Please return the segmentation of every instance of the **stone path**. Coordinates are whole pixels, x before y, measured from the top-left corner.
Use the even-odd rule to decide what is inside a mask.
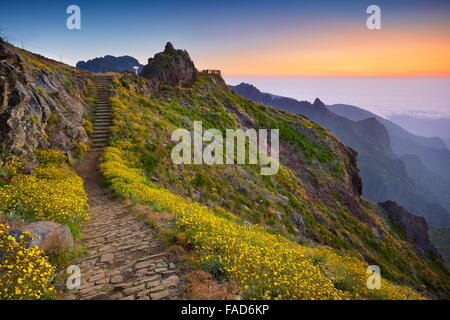
[[[81,268],[82,281],[80,290],[68,290],[65,299],[146,300],[178,299],[179,276],[176,266],[168,260],[160,240],[154,237],[156,232],[129,214],[123,203],[111,199],[109,193],[102,185],[102,180],[97,165],[102,152],[94,150],[88,154],[82,164],[77,167],[77,172],[84,180],[89,199],[91,220],[82,228],[83,238],[80,242],[86,247],[87,255],[73,263]]]

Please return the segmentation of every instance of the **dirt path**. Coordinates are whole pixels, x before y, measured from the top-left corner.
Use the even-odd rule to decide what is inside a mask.
[[[176,299],[178,294],[179,279],[175,265],[169,262],[160,241],[154,237],[156,232],[128,213],[127,209],[121,202],[111,199],[107,189],[102,184],[102,178],[97,166],[102,151],[91,151],[77,168],[77,172],[84,180],[85,188],[89,196],[90,212],[91,219],[83,226],[81,243],[86,247],[87,255],[73,263],[81,268],[81,289],[68,291],[66,299],[148,300]]]

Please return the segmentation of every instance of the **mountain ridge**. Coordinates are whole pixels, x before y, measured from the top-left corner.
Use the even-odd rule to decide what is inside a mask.
[[[433,199],[427,200],[418,192],[414,182],[409,176],[404,163],[394,153],[391,147],[391,140],[388,130],[374,117],[358,121],[348,119],[333,112],[318,98],[312,103],[305,101],[300,101],[291,98],[275,96],[267,93],[262,93],[254,86],[243,83],[237,86],[233,86],[232,90],[246,98],[250,97],[267,105],[273,106],[295,114],[301,114],[329,129],[346,144],[358,152],[358,163],[363,181],[363,195],[376,202],[383,202],[389,200],[394,200],[416,215],[424,216],[431,225],[442,224],[446,225],[450,224],[450,211],[439,204],[435,206],[429,206]]]
[[[83,70],[95,73],[121,72],[128,71],[135,72],[134,66],[139,67],[138,72],[142,70],[143,66],[138,60],[133,57],[127,55],[118,57],[110,55],[106,55],[103,57],[98,57],[85,61],[81,61],[77,62],[76,67]]]

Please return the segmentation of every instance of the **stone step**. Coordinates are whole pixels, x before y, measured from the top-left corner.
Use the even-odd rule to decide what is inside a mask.
[[[94,134],[91,138],[92,141],[97,141],[103,139],[109,139],[110,137],[109,133],[103,134],[104,133],[96,135]]]
[[[92,143],[94,147],[104,147],[108,145],[109,139],[107,139],[103,140],[93,141]]]
[[[95,133],[92,137],[92,141],[94,142],[104,140],[108,140],[109,138],[109,134],[101,134],[95,135]]]
[[[94,117],[94,122],[98,120],[103,120],[101,119],[107,117],[108,120],[112,120],[112,115],[110,114],[106,114],[108,115],[99,115]]]
[[[111,127],[112,127],[112,123],[108,122],[103,122],[105,123],[97,123],[98,126],[94,126],[94,131],[100,129],[107,129]]]
[[[105,131],[107,132],[98,132],[96,130],[92,136],[92,139],[94,139],[102,137],[109,137],[109,132]]]
[[[97,134],[98,133],[102,133],[100,134],[107,133],[109,134],[110,132],[108,127],[103,127],[105,128],[98,128],[94,129],[94,131],[93,135]]]

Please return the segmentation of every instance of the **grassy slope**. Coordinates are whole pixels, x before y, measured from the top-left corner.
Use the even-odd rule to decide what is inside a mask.
[[[319,243],[330,246],[381,267],[383,278],[402,284],[407,284],[430,293],[445,292],[449,285],[449,273],[441,264],[419,257],[411,244],[404,241],[393,230],[390,224],[373,204],[359,198],[351,186],[351,163],[342,144],[325,129],[303,118],[252,103],[230,92],[223,82],[214,78],[200,76],[191,88],[176,88],[164,87],[160,92],[150,95],[143,80],[139,81],[127,75],[119,75],[115,82],[117,97],[113,99],[115,122],[113,129],[112,145],[123,151],[132,166],[144,171],[149,179],[157,177],[160,185],[181,196],[191,198],[212,208],[221,207],[250,222],[266,226],[270,232],[307,246],[314,246]],[[260,176],[258,167],[248,165],[240,166],[218,166],[195,165],[173,166],[169,155],[174,144],[169,140],[173,130],[180,127],[192,129],[192,122],[202,120],[204,129],[215,128],[222,130],[245,125],[262,128],[280,128],[282,150],[281,161],[283,165],[277,175],[269,177]],[[305,227],[294,223],[299,214],[303,219]]]

